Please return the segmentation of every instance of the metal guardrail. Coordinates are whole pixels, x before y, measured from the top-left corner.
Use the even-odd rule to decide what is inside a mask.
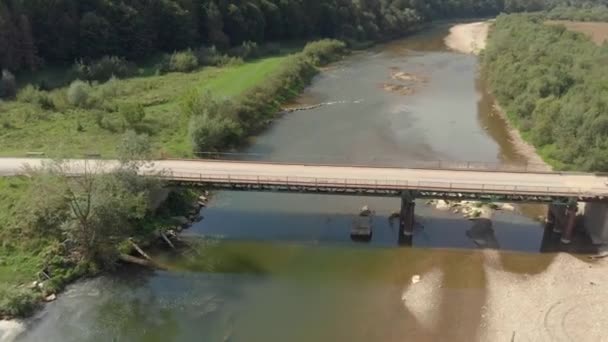
[[[296,155],[291,155],[287,158],[277,158],[269,154],[258,153],[218,152],[199,152],[195,154],[202,158],[226,161],[253,161],[265,163],[270,163],[320,165],[336,165],[370,167],[391,167],[421,169],[458,170],[481,171],[512,172],[549,172],[552,170],[545,164],[524,162],[522,163],[498,163],[475,161],[426,160],[408,160],[377,157],[351,159],[343,156]]]
[[[369,167],[387,167],[421,169],[448,170],[459,170],[497,172],[553,172],[546,164],[524,162],[520,163],[499,163],[475,161],[426,160],[408,160],[378,157],[352,159],[337,155],[328,156],[297,154],[293,154],[286,158],[278,158],[270,154],[258,153],[223,152],[196,152],[195,156],[206,159],[228,161],[254,161],[262,163],[295,164],[338,166]],[[95,152],[88,152],[81,156],[88,159],[104,159],[102,154]],[[37,158],[46,156],[45,152],[27,152],[26,158]],[[161,157],[165,160],[190,160],[181,158],[169,158]]]
[[[165,180],[233,185],[276,186],[324,188],[379,190],[421,190],[443,192],[463,193],[496,194],[534,196],[544,196],[589,198],[608,197],[608,188],[598,189],[589,189],[566,187],[527,186],[517,185],[448,182],[434,181],[410,181],[382,179],[329,178],[317,177],[296,177],[269,175],[245,175],[241,174],[207,175],[201,173],[171,172],[164,174],[146,174],[150,176],[158,177]]]

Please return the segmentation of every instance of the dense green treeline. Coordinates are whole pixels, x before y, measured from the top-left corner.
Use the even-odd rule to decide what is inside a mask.
[[[484,53],[484,68],[498,101],[527,139],[537,147],[544,158],[560,169],[573,169],[593,171],[608,171],[608,62],[608,45],[597,46],[582,34],[569,31],[562,26],[544,24],[544,17],[535,15],[505,15],[498,17]]]
[[[599,5],[597,6],[571,7],[565,6],[558,6],[549,11],[546,15],[546,19],[557,20],[565,20],[584,21],[588,22],[595,21],[599,21],[603,22],[608,21],[608,5]]]
[[[142,58],[159,51],[170,52],[190,47],[215,46],[222,49],[249,41],[260,43],[268,41],[303,39],[314,37],[333,37],[345,40],[370,40],[387,39],[409,32],[423,22],[440,18],[493,15],[501,12],[532,11],[563,4],[569,5],[589,2],[577,0],[374,0],[53,0],[0,0],[0,68],[13,71],[36,68],[43,64],[72,63],[79,58],[99,58],[105,55],[118,56],[133,60]],[[593,0],[596,5],[606,0]]]

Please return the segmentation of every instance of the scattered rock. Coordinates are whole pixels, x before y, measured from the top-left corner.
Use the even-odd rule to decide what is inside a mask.
[[[29,289],[34,289],[38,287],[39,282],[38,281],[34,281],[29,285],[26,287]]]
[[[393,219],[400,218],[401,215],[400,212],[396,211],[392,213],[391,214],[389,217],[389,219]]]
[[[45,297],[44,300],[47,302],[51,302],[56,300],[57,298],[56,294],[52,293],[54,294],[51,294]]]
[[[500,205],[500,209],[506,211],[515,211],[515,207],[513,205],[506,203],[504,203]]]
[[[457,214],[461,211],[458,209],[454,209],[453,212],[455,214]]]
[[[402,71],[397,71],[399,72],[394,72],[391,76],[392,79],[402,81],[419,81],[419,78],[413,75]]]
[[[450,208],[450,207],[449,203],[444,200],[438,200],[436,204],[436,209],[441,210],[449,210]]]
[[[207,196],[203,195],[202,195],[200,196],[199,197],[199,203],[201,202],[205,203],[209,201],[208,200]]]
[[[412,284],[416,284],[420,282],[421,278],[420,275],[416,275],[412,276],[411,280]]]
[[[370,206],[366,205],[362,207],[360,211],[360,216],[365,217],[371,216],[372,212],[369,207]]]

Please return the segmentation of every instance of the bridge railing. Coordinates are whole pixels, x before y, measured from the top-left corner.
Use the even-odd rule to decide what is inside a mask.
[[[540,196],[584,197],[588,198],[608,197],[608,188],[586,188],[564,187],[536,186],[508,184],[500,184],[429,181],[416,181],[381,179],[339,178],[309,177],[297,177],[270,175],[224,174],[209,174],[181,172],[158,173],[148,175],[172,181],[195,182],[216,184],[235,185],[275,186],[350,189],[377,190],[419,190],[443,192],[491,194],[498,194]]]
[[[377,167],[392,167],[422,169],[455,170],[485,171],[508,172],[547,172],[551,171],[550,167],[543,163],[517,162],[502,163],[498,162],[464,161],[440,160],[412,160],[381,157],[374,157],[364,158],[360,157],[352,158],[338,155],[334,156],[304,155],[293,154],[286,157],[278,157],[270,154],[258,153],[217,152],[197,152],[197,157],[208,159],[228,161],[252,161],[274,163],[284,163],[324,165],[339,165]]]

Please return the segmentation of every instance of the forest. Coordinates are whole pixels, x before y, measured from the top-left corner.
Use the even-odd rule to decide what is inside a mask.
[[[592,171],[608,171],[608,82],[608,45],[598,46],[583,34],[569,31],[563,26],[545,24],[545,17],[540,15],[520,15],[499,15],[484,54],[483,61],[486,74],[499,103],[527,139],[536,146],[543,158],[559,169],[570,169]]]
[[[208,46],[226,49],[249,41],[259,43],[272,41],[303,40],[320,37],[337,38],[348,42],[385,40],[403,35],[419,27],[421,23],[444,18],[491,16],[503,12],[535,11],[565,5],[605,4],[606,0],[429,0],[52,0],[0,0],[0,69],[15,72],[28,69],[34,70],[45,65],[71,64],[78,59],[95,59],[107,55],[123,57],[132,60],[138,60],[156,53]]]

